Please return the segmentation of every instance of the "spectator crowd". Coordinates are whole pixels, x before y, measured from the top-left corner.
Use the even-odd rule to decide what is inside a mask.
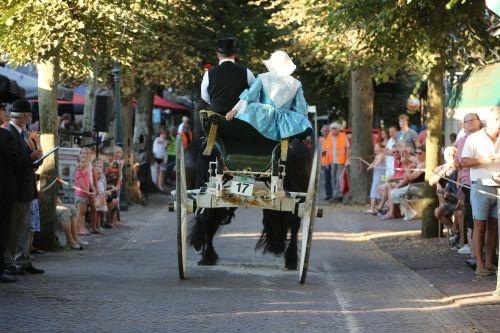
[[[443,164],[428,173],[430,185],[436,185],[439,204],[434,213],[439,222],[449,230],[449,238],[452,249],[470,257],[465,261],[480,276],[493,274],[497,270],[495,259],[497,244],[497,227],[498,215],[496,191],[492,178],[498,179],[500,172],[500,141],[499,137],[500,113],[497,109],[492,109],[480,116],[474,113],[466,114],[460,124],[460,131],[449,135],[450,146],[444,148],[442,152]],[[427,133],[425,129],[418,133],[410,127],[409,118],[405,113],[399,117],[399,127],[392,126],[376,135],[373,141],[374,159],[370,162],[365,161],[367,172],[372,172],[372,182],[369,194],[371,204],[365,213],[379,216],[383,220],[403,218],[406,222],[418,217],[423,208],[422,198],[426,180],[426,155],[425,142]],[[321,130],[322,150],[322,170],[325,181],[325,200],[333,202],[342,202],[347,189],[343,187],[343,174],[347,171],[350,159],[359,157],[350,157],[348,136],[337,122],[328,125],[324,125]]]

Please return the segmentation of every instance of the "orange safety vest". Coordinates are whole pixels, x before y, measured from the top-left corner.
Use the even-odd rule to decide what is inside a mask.
[[[188,145],[192,142],[192,133],[191,131],[187,132],[183,131],[181,133],[181,141],[184,149],[187,149]]]
[[[329,165],[333,163],[333,138],[330,132],[325,139],[321,140],[322,142],[322,155],[321,164],[325,166]],[[345,164],[346,160],[346,156],[347,148],[346,144],[347,138],[346,134],[344,132],[339,132],[336,139],[337,164]]]

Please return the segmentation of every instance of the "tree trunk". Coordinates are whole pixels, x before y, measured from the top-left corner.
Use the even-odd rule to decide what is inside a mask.
[[[140,193],[139,189],[136,185],[136,176],[133,170],[134,162],[134,150],[132,144],[134,124],[134,115],[133,96],[130,95],[122,98],[122,103],[121,112],[122,116],[121,120],[122,126],[122,132],[123,148],[125,163],[123,171],[127,196],[130,201],[138,203],[140,202]]]
[[[434,170],[438,166],[440,157],[440,152],[439,148],[442,141],[442,122],[444,111],[444,90],[443,86],[444,70],[443,59],[441,57],[431,71],[429,76],[428,85],[428,104],[427,127],[426,150],[426,170]],[[426,185],[424,191],[424,209],[422,215],[421,237],[426,238],[437,237],[439,233],[438,222],[434,215],[434,210],[438,205],[438,201],[436,193],[436,186],[430,186],[428,182],[433,173],[426,171]]]
[[[373,104],[374,94],[371,69],[366,66],[355,69],[351,71],[350,108],[350,114],[352,134],[351,157],[361,157],[366,160],[371,161],[373,157],[372,130],[373,118]],[[350,194],[352,203],[364,204],[368,202],[368,191],[372,178],[366,170],[366,166],[358,159],[352,159],[350,171]]]
[[[57,93],[58,80],[60,68],[59,67],[58,58],[57,60],[44,62],[37,65],[38,75],[38,87],[39,113],[41,140],[42,149],[45,152],[57,146],[58,142]],[[41,232],[35,234],[35,243],[37,247],[44,249],[51,249],[55,247],[55,232],[56,212],[55,205],[58,186],[55,184],[39,194]],[[44,189],[50,185],[58,175],[57,153],[54,153],[45,159],[39,169],[41,177],[40,188]]]
[[[83,115],[82,128],[84,132],[93,132],[95,100],[96,94],[96,85],[97,81],[96,77],[97,73],[96,66],[93,66],[93,69],[89,73],[86,80],[86,91],[84,111]],[[84,141],[83,144],[88,144],[92,141],[92,137],[84,137]]]
[[[154,94],[152,89],[141,80],[138,85],[138,90],[137,107],[135,117],[133,143],[134,147],[134,152],[139,161],[150,163],[152,162],[152,114]]]

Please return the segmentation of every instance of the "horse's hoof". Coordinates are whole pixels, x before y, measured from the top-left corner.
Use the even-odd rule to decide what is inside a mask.
[[[202,258],[198,263],[199,266],[213,266],[217,265],[217,259],[214,259]]]

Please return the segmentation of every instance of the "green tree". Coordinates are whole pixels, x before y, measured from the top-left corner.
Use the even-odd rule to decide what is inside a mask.
[[[123,63],[130,63],[131,58],[130,46],[136,42],[135,38],[142,27],[142,20],[154,18],[160,19],[163,14],[150,10],[149,3],[164,3],[164,1],[147,1],[133,0],[111,1],[71,1],[6,0],[0,10],[0,52],[8,53],[10,62],[20,64],[31,62],[37,64],[39,75],[39,97],[40,125],[42,148],[47,150],[57,145],[57,121],[56,88],[62,73],[71,77],[85,77],[93,63],[100,59],[118,59]],[[50,248],[54,245],[55,201],[56,194],[55,186],[40,194],[42,233],[38,239],[39,247]],[[54,156],[45,161],[40,169],[42,178],[41,189],[57,175],[57,160]]]
[[[351,0],[333,1],[300,0],[283,2],[295,3],[298,8],[302,8],[302,16],[292,18],[300,27],[297,40],[312,48],[310,57],[321,55],[327,59],[331,59],[333,64],[344,66],[346,70],[367,67],[373,70],[376,81],[386,81],[403,68],[429,78],[429,109],[427,121],[428,132],[426,145],[427,151],[426,169],[433,169],[439,163],[439,145],[441,141],[444,100],[443,83],[446,68],[469,65],[487,60],[498,47],[498,42],[488,32],[485,14],[485,5],[483,1],[456,1],[434,0],[407,1]],[[422,226],[422,237],[436,236],[438,232],[437,224],[432,212],[437,203],[434,189],[428,186],[425,191],[425,209]],[[287,6],[285,12],[291,7]]]

